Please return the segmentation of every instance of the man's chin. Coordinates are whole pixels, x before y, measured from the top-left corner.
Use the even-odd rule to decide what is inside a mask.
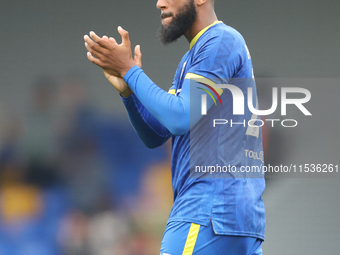
[[[180,36],[175,36],[171,30],[172,29],[171,26],[163,26],[163,24],[158,32],[158,36],[163,45],[167,45],[171,43],[176,41]]]

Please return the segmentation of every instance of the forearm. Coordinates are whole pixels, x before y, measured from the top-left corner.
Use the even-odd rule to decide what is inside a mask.
[[[129,118],[131,122],[139,137],[145,145],[149,148],[154,148],[160,146],[166,142],[171,136],[170,132],[155,118],[148,111],[141,103],[134,94],[128,97],[121,97],[128,113]]]
[[[125,81],[146,109],[161,123],[174,135],[182,135],[190,130],[190,103],[189,99],[190,95],[186,95],[186,97],[172,95],[166,92],[153,83],[145,74],[141,68],[133,67],[124,78]]]

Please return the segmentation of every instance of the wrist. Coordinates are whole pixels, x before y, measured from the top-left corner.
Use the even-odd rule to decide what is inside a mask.
[[[125,98],[126,97],[128,97],[132,95],[133,93],[133,91],[128,87],[127,89],[122,92],[120,92],[120,95]]]
[[[133,62],[132,63],[128,65],[125,69],[120,72],[121,77],[124,78],[124,77],[129,70],[133,67],[137,65]]]

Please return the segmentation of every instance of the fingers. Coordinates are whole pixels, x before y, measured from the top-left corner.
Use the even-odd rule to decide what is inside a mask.
[[[116,44],[117,44],[116,40],[112,37],[108,37],[105,35],[101,38],[104,39],[106,41]]]
[[[116,41],[113,37],[108,37],[105,35],[101,38],[92,31],[88,34],[91,36],[86,35],[84,36],[85,44],[86,49],[88,50],[87,57],[91,62],[103,68],[108,68],[108,65],[114,63],[114,60],[112,63],[112,56],[120,56],[125,54],[129,54],[131,61],[131,45],[128,32],[120,27],[118,27],[118,31],[122,38],[122,43],[118,45]],[[135,63],[141,67],[141,52],[139,46],[135,48],[135,59],[136,59]],[[116,72],[112,69],[114,73]],[[126,49],[129,48],[129,51]]]
[[[91,38],[87,35],[84,36],[85,44],[86,49],[87,49],[90,54],[91,57],[94,58],[101,60],[105,57],[110,50],[118,44],[116,42],[111,36],[110,39],[105,35],[101,38],[96,35],[92,30],[90,33]],[[91,59],[89,59],[92,63]],[[94,63],[97,64],[98,66],[98,63]]]
[[[117,44],[116,40],[112,37],[110,37],[109,40],[111,42]]]
[[[96,43],[103,47],[105,47],[105,46],[107,42],[101,38],[97,35],[96,34],[95,32],[91,31],[90,34],[91,39]]]
[[[89,34],[92,40],[99,45],[105,48],[110,48],[110,45],[107,40],[104,39],[99,37],[99,36],[95,34],[96,33],[92,31],[91,30]],[[106,36],[105,36],[106,38],[108,37]]]
[[[91,53],[89,54],[93,57],[99,58],[100,57],[100,53],[99,53],[95,51],[89,46],[87,42],[85,42],[85,46],[88,51],[87,53]]]
[[[135,64],[136,64],[140,67],[142,67],[142,54],[140,49],[140,45],[136,45],[135,47],[134,54],[135,54],[134,59]]]
[[[100,41],[101,38],[99,36],[98,37],[94,31],[90,31],[89,34],[93,41],[97,42]]]
[[[118,28],[118,31],[122,38],[122,44],[125,45],[129,46],[131,44],[130,42],[129,35],[128,31],[124,30],[120,25]]]
[[[108,37],[104,35],[102,38],[103,39],[106,41],[107,41],[116,45],[117,45],[117,44],[116,40],[112,37]]]
[[[95,57],[97,58],[101,55],[105,54],[106,53],[106,49],[102,47],[96,43],[92,40],[91,39],[88,35],[85,35],[84,38],[85,42],[85,46],[90,53]]]
[[[102,64],[100,60],[92,56],[93,55],[89,52],[87,52],[87,58],[93,63],[99,66],[103,65]]]

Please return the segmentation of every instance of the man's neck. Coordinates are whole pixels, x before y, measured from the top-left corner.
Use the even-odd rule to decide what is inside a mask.
[[[193,25],[185,34],[185,36],[188,42],[190,43],[195,36],[203,29],[218,20],[216,15],[214,11],[208,13],[208,15],[204,15],[200,13],[198,13],[197,18]]]

